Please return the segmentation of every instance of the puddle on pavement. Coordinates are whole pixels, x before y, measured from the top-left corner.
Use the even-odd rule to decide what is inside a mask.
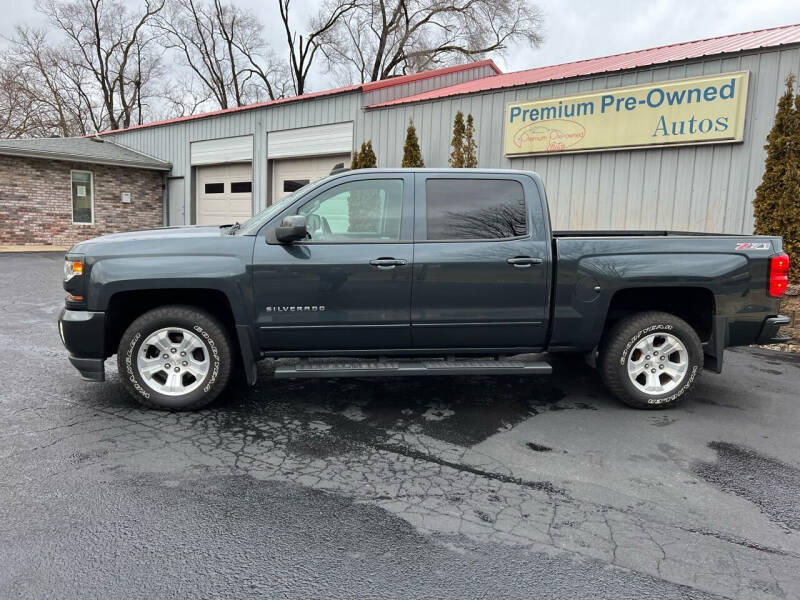
[[[546,446],[533,442],[526,442],[526,446],[533,451],[538,452],[551,452],[553,448]]]
[[[800,469],[759,453],[751,448],[715,440],[707,445],[717,452],[718,460],[713,463],[698,463],[693,468],[694,473],[726,492],[742,497],[755,504],[775,522],[788,529],[800,530],[800,497],[796,494],[800,486]]]
[[[595,408],[590,405],[559,405],[565,394],[547,379],[526,377],[470,377],[466,378],[424,377],[396,379],[335,379],[267,381],[252,390],[244,390],[241,401],[229,401],[218,407],[213,417],[217,429],[257,441],[274,428],[270,425],[261,428],[260,423],[289,419],[304,423],[310,420],[322,420],[331,427],[328,432],[317,432],[306,440],[297,440],[297,449],[303,449],[316,442],[327,447],[319,452],[351,451],[353,446],[343,443],[328,443],[327,437],[369,444],[384,440],[387,432],[411,432],[463,447],[470,447],[543,411],[571,408]]]

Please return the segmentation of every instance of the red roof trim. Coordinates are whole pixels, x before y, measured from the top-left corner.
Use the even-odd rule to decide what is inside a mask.
[[[103,135],[171,124],[198,119],[210,117],[285,103],[317,98],[332,95],[362,90],[366,92],[407,83],[485,66],[489,66],[498,74],[503,73],[491,59],[452,66],[392,78],[375,82],[369,82],[362,84],[357,84],[295,96],[277,99],[254,104],[173,118],[115,130],[94,133],[83,137],[93,137],[97,135]]]
[[[499,67],[490,59],[480,61],[450,66],[438,69],[405,75],[372,82],[363,83],[363,92],[370,92],[376,90],[440,76],[449,74],[488,66],[498,74],[502,73]]]
[[[617,71],[740,51],[800,43],[800,23],[778,27],[708,38],[601,57],[491,76],[367,106],[366,110],[480,92],[496,90],[576,77]]]
[[[332,95],[360,90],[362,84],[357,84],[338,88],[272,100],[244,106],[236,107],[209,112],[183,116],[129,127],[120,129],[100,132],[87,135],[83,137],[93,137],[96,135],[104,135],[113,133],[117,133],[158,126],[205,118],[241,111],[249,110],[274,105]]]

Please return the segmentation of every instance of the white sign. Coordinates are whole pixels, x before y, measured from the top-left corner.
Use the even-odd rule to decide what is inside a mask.
[[[77,185],[79,186],[76,186],[76,192],[78,197],[85,197],[86,195],[86,186],[81,185]]]
[[[121,202],[124,203],[130,203],[131,201],[131,193],[129,192],[122,192],[121,195]]]

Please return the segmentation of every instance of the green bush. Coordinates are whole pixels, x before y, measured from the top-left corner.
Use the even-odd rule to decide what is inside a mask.
[[[464,167],[464,149],[465,125],[462,111],[458,111],[455,116],[453,126],[453,136],[451,142],[452,149],[449,161],[450,168],[460,168]]]
[[[792,73],[786,80],[786,90],[779,101],[774,123],[767,137],[765,169],[762,182],[757,189],[754,201],[755,230],[756,234],[783,236],[783,249],[789,255],[791,263],[790,281],[794,283],[800,281],[800,93],[794,95],[795,77]]]
[[[472,114],[468,114],[466,123],[463,155],[464,153],[464,167],[469,168],[475,168],[478,166],[477,147],[474,137],[474,122]]]
[[[425,166],[420,147],[415,126],[414,128],[413,119],[411,119],[408,126],[404,145],[403,157],[401,163],[402,168],[420,168]]]
[[[377,160],[373,149],[371,139],[366,142],[363,142],[361,146],[360,151],[356,151],[353,155],[351,162],[351,169],[370,168],[375,168],[377,165]]]
[[[381,199],[376,190],[359,190],[351,193],[348,199],[348,211],[349,223],[348,232],[367,232],[376,231],[380,220],[381,210]],[[377,166],[377,160],[370,140],[361,144],[361,150],[354,153],[351,163],[351,169],[373,168]]]
[[[474,122],[473,117],[470,113],[467,117],[465,126],[464,116],[462,112],[458,111],[455,116],[453,126],[453,136],[451,142],[451,153],[449,161],[450,166],[454,168],[474,168],[478,166],[477,149],[477,145],[474,138]]]

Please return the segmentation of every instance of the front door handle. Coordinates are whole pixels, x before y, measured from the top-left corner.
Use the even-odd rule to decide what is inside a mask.
[[[543,261],[542,259],[537,257],[523,256],[519,256],[506,259],[508,263],[517,268],[528,268],[533,265],[541,264]]]
[[[407,261],[403,259],[397,259],[389,257],[383,257],[375,259],[369,261],[369,264],[376,267],[380,269],[391,269],[397,266],[402,266],[407,264]]]

